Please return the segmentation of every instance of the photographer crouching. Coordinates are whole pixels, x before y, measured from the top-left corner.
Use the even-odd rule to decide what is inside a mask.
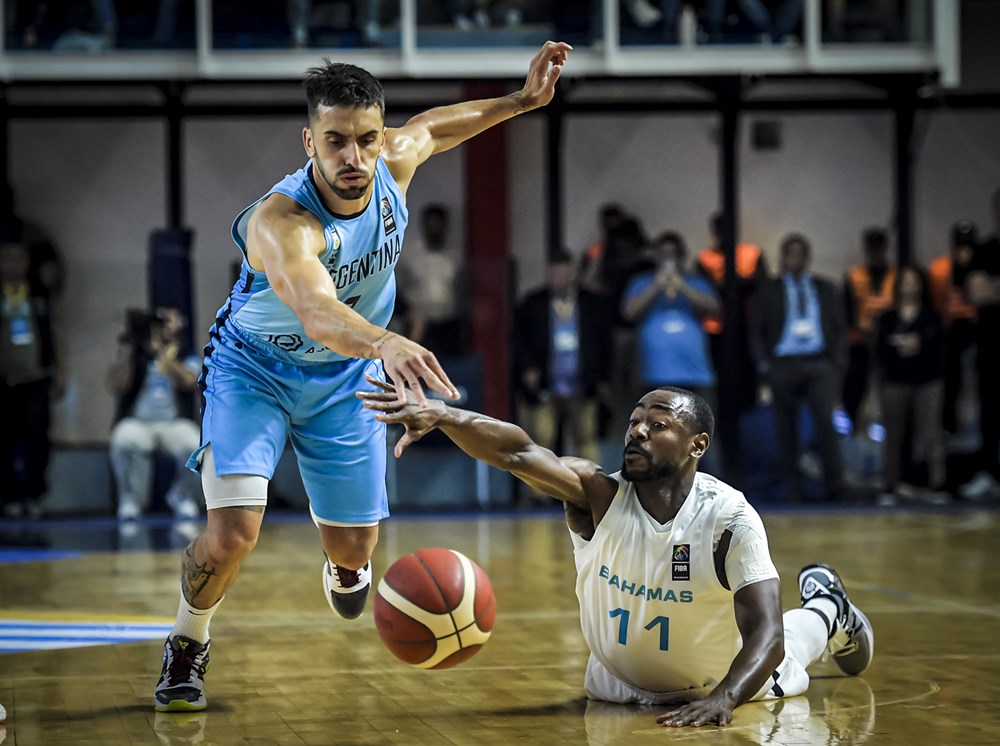
[[[153,454],[158,451],[169,454],[176,463],[173,479],[166,496],[167,504],[178,518],[193,518],[199,514],[199,477],[185,467],[186,460],[199,445],[200,435],[199,425],[191,418],[194,410],[194,393],[201,363],[196,355],[182,353],[181,334],[187,320],[177,309],[162,307],[152,312],[129,310],[126,328],[120,337],[118,353],[108,375],[109,388],[118,396],[117,421],[111,432],[110,455],[117,488],[119,520],[134,520],[148,510],[151,502]]]

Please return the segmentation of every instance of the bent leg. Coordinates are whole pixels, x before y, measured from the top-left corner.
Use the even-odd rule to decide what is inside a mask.
[[[826,620],[819,614],[807,608],[799,608],[786,611],[783,616],[783,622],[785,642],[785,657],[755,696],[753,700],[787,697],[804,693],[808,689],[809,679],[807,668],[822,656],[827,646],[829,631]]]

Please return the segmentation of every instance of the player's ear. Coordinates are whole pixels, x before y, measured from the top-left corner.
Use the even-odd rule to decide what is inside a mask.
[[[311,130],[310,126],[306,125],[303,129],[302,135],[304,148],[309,158],[314,158],[316,153]]]
[[[710,439],[707,433],[701,433],[694,436],[692,440],[692,445],[691,456],[694,458],[699,458],[703,457],[708,448],[710,443]]]

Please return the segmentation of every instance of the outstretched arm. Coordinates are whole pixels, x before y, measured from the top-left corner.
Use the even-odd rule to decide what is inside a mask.
[[[450,398],[458,398],[457,391],[432,353],[414,342],[371,323],[337,297],[335,285],[319,257],[325,245],[322,228],[316,219],[286,196],[277,194],[269,197],[258,209],[251,221],[248,239],[248,255],[252,266],[262,266],[275,293],[295,313],[309,337],[341,355],[358,358],[382,358],[385,371],[393,380],[413,389],[419,402],[425,401],[420,378],[432,389]]]
[[[734,659],[727,674],[707,697],[680,707],[657,718],[658,723],[670,726],[702,725],[709,724],[725,725],[732,721],[732,710],[751,699],[761,688],[784,658],[784,643],[778,579],[768,579],[746,586],[733,594],[736,620],[744,645]]]
[[[454,147],[485,130],[517,115],[548,104],[552,99],[556,83],[572,48],[566,43],[547,41],[532,59],[524,86],[519,91],[500,98],[471,101],[431,109],[415,116],[400,128],[387,129],[383,157],[396,182],[405,191],[416,168],[431,156]]]
[[[590,505],[586,496],[587,481],[603,476],[599,466],[581,459],[560,458],[551,451],[534,443],[520,427],[482,414],[452,407],[439,400],[429,400],[426,406],[419,405],[411,393],[403,392],[408,401],[401,405],[397,400],[398,394],[392,386],[369,377],[368,382],[381,388],[381,392],[358,392],[357,396],[365,401],[365,407],[377,412],[376,419],[389,424],[402,424],[406,431],[394,449],[397,459],[406,447],[434,429],[439,429],[471,457],[514,475],[536,490],[561,500],[580,505]]]

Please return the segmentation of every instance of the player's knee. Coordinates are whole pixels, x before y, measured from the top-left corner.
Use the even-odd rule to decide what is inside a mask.
[[[208,529],[203,533],[199,543],[202,550],[206,552],[210,561],[216,565],[230,565],[238,563],[250,554],[256,545],[259,532],[248,527],[228,526],[223,528]]]
[[[377,543],[377,531],[352,529],[338,532],[335,536],[324,535],[323,543],[327,556],[334,564],[349,569],[361,569],[369,560]]]

